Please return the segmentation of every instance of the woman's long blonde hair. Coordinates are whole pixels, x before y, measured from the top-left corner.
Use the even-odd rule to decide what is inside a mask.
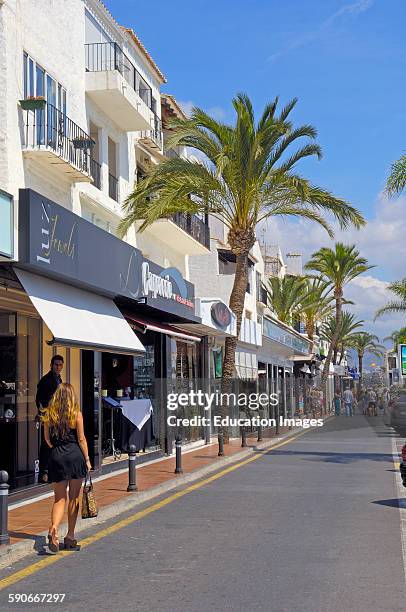
[[[75,428],[78,413],[80,409],[74,389],[72,385],[68,383],[60,383],[47,408],[42,411],[42,418],[43,422],[48,424],[51,433],[62,439],[66,437],[70,428]]]

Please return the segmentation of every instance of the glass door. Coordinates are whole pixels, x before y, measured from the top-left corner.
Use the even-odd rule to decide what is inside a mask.
[[[37,145],[45,145],[45,109],[36,109],[35,113],[36,127],[36,131]],[[36,97],[45,97],[45,73],[44,69],[37,64],[36,67]]]
[[[47,110],[47,141],[48,145],[55,149],[57,142],[57,107],[56,109],[57,101],[57,89],[55,80],[47,74],[46,79],[46,88]]]

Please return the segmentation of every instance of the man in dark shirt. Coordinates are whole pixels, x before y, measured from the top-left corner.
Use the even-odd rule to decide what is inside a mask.
[[[46,408],[49,404],[54,393],[59,385],[62,381],[61,374],[64,363],[63,357],[59,355],[54,355],[51,360],[50,371],[42,377],[37,386],[36,403],[39,415],[41,408]],[[43,482],[48,482],[48,472],[47,468],[49,453],[49,448],[42,435],[41,438],[41,442],[39,462],[39,480]]]

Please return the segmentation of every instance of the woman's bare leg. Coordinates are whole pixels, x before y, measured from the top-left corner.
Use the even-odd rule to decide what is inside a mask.
[[[68,481],[61,481],[53,484],[54,492],[54,501],[51,512],[51,523],[50,532],[55,534],[57,536],[58,529],[61,522],[63,518],[65,509],[65,505],[67,497],[66,492]]]
[[[73,479],[69,481],[69,492],[68,515],[68,531],[66,537],[73,540],[79,507],[79,497],[82,483],[82,479]]]

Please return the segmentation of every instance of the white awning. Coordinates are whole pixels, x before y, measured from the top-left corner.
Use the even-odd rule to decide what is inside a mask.
[[[87,349],[130,354],[144,352],[144,347],[112,300],[41,276],[35,275],[19,269],[13,268],[35,308],[48,327],[53,336],[53,343],[57,345],[74,346]]]

